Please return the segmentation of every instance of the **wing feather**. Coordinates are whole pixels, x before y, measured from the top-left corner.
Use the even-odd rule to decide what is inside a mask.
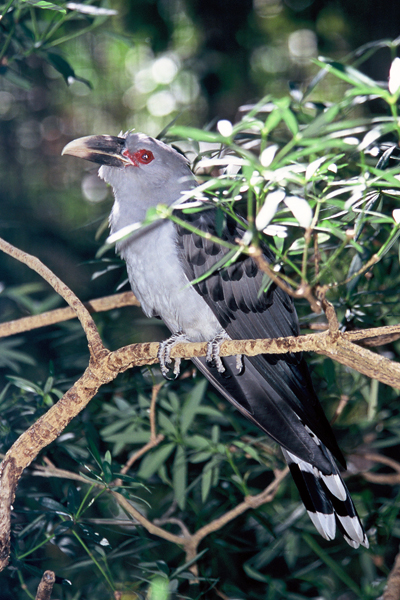
[[[189,227],[177,226],[177,241],[183,267],[188,278],[193,281],[209,273],[207,277],[193,286],[210,307],[221,325],[232,339],[273,338],[298,335],[299,329],[297,317],[291,297],[274,284],[266,286],[265,274],[258,269],[252,258],[242,253],[233,264],[216,269],[228,253],[228,249],[201,235],[201,231],[217,236],[215,225],[215,208],[188,214],[180,212],[179,217],[185,219]],[[245,372],[240,375],[235,371],[234,362],[224,359],[229,375],[224,377],[200,359],[194,361],[200,369],[228,400],[285,448],[306,461],[316,465],[322,472],[330,473],[330,466],[318,447],[305,430],[304,424],[317,434],[323,443],[344,466],[345,461],[315,393],[306,363],[300,353],[288,354],[282,355],[263,355],[245,358]],[[245,230],[235,219],[228,217],[221,238],[231,243],[242,237]],[[264,256],[270,263],[275,259],[270,249],[263,247]]]

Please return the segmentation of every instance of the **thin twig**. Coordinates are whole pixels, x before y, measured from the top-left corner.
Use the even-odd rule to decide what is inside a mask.
[[[159,383],[154,385],[153,384],[149,415],[150,425],[150,439],[146,444],[130,457],[120,472],[123,476],[127,473],[135,462],[152,448],[158,445],[163,440],[165,436],[162,434],[157,435],[156,432],[156,410],[155,412],[157,397],[159,392],[164,382]],[[114,484],[118,486],[122,485],[122,481],[118,478]]]
[[[95,324],[88,311],[76,295],[69,289],[67,285],[63,282],[48,268],[36,257],[24,252],[0,238],[0,250],[19,261],[27,265],[49,283],[58,294],[63,297],[76,314],[81,323],[86,335],[91,353],[96,353],[96,349],[103,346],[101,339]]]
[[[332,426],[340,416],[344,409],[348,403],[350,398],[348,395],[341,395],[339,403],[332,418],[330,422]]]
[[[77,317],[75,310],[70,307],[57,309],[39,314],[10,321],[0,324],[0,338],[2,338],[38,328],[66,321]],[[83,304],[89,313],[94,313],[106,311],[127,306],[139,306],[141,305],[131,291],[95,299]]]
[[[380,255],[374,254],[369,260],[369,261],[362,266],[357,272],[352,274],[352,275],[341,282],[333,284],[329,286],[331,288],[336,287],[347,284],[354,279],[359,276],[366,272],[370,269],[381,260],[381,259]]]
[[[241,503],[204,526],[192,534],[182,520],[165,516],[152,522],[148,519],[122,495],[118,492],[111,490],[109,492],[130,517],[140,524],[151,534],[181,546],[186,553],[187,563],[197,555],[197,549],[202,540],[212,533],[216,532],[238,516],[250,509],[255,509],[272,500],[278,490],[280,484],[289,471],[288,467],[280,471],[274,471],[275,479],[260,493],[253,496],[247,496]],[[36,466],[33,475],[68,478],[90,483],[78,474],[53,467]],[[173,534],[159,526],[169,523],[178,525],[182,531],[181,535]],[[89,482],[94,486],[104,488],[104,483]],[[197,576],[196,565],[192,565],[191,571]]]
[[[318,278],[319,274],[319,266],[321,257],[319,249],[318,239],[318,235],[315,231],[313,235],[314,239],[314,263],[315,277]]]
[[[185,523],[180,519],[173,517],[169,517],[171,518],[166,518],[154,519],[153,523],[160,526],[166,524],[174,524],[180,527],[182,534],[185,538],[190,538],[191,536],[190,532],[187,527]]]
[[[361,473],[364,479],[369,482],[384,485],[395,485],[400,483],[400,463],[386,456],[376,453],[367,452],[362,454],[362,458],[366,460],[386,465],[392,468],[396,473],[394,474],[384,474],[368,472],[363,472]]]
[[[271,266],[263,256],[261,249],[251,245],[249,248],[249,254],[253,259],[257,265],[273,282],[290,296],[294,298],[306,298],[314,313],[321,313],[321,307],[318,301],[314,298],[311,287],[304,282],[297,290],[293,290],[271,267]]]
[[[337,317],[336,312],[333,306],[326,298],[326,292],[328,288],[325,286],[318,286],[316,289],[316,295],[324,312],[328,322],[329,330],[331,335],[336,337],[336,335],[339,331],[339,323]]]

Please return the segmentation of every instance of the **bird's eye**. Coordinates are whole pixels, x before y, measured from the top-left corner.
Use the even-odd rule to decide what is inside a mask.
[[[140,163],[144,164],[148,164],[154,160],[154,156],[152,152],[148,150],[143,149],[135,153],[135,157]]]
[[[132,152],[127,148],[122,151],[122,155],[129,159],[130,163],[137,168],[141,164],[146,165],[150,163],[154,160],[154,155],[150,150],[142,149],[135,152]]]

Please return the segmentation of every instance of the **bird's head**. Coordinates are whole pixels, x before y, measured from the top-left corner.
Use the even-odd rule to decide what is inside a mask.
[[[85,159],[102,165],[99,171],[99,176],[112,185],[116,199],[121,203],[130,202],[136,199],[144,209],[161,203],[169,205],[178,200],[183,192],[192,189],[196,184],[187,159],[171,147],[160,141],[140,133],[127,133],[119,136],[99,135],[85,137],[74,140],[65,146],[62,153]]]

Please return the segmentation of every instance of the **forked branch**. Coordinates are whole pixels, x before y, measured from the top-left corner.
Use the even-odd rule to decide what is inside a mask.
[[[23,471],[36,457],[40,451],[58,437],[66,426],[88,403],[102,385],[111,381],[120,373],[134,366],[157,363],[158,343],[133,344],[110,353],[104,346],[94,322],[88,311],[70,289],[36,258],[26,254],[0,239],[0,249],[24,263],[37,272],[65,299],[80,320],[88,340],[90,359],[88,367],[71,389],[44,415],[17,440],[7,453],[0,467],[0,570],[7,564],[9,555],[10,515],[17,485]],[[330,327],[330,331],[304,336],[263,340],[225,341],[221,348],[221,356],[244,354],[250,356],[259,354],[313,351],[331,358],[364,374],[396,388],[400,388],[400,365],[357,345],[362,340],[382,339],[400,334],[400,325],[353,332],[341,333],[335,325],[335,315],[329,313],[332,309],[322,297],[319,304],[325,308]],[[189,537],[184,539],[150,522],[139,512],[133,515],[148,531],[185,547],[188,558],[195,557],[198,545],[205,536],[219,528],[226,522],[247,509],[269,501],[285,473],[284,471],[277,474],[274,480],[266,490],[257,496],[245,499],[241,504]],[[172,349],[171,356],[186,358],[206,355],[207,343],[178,344]],[[131,515],[134,509],[117,491],[112,493]],[[151,442],[154,446],[159,441],[152,426]]]

